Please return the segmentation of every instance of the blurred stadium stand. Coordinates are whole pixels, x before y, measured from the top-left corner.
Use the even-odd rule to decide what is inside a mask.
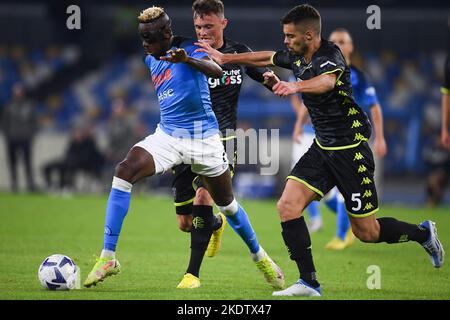
[[[36,104],[40,115],[41,135],[34,153],[45,151],[45,157],[37,156],[35,166],[40,166],[51,155],[62,153],[51,142],[58,141],[61,149],[65,142],[61,137],[68,134],[75,121],[87,121],[96,124],[99,140],[111,112],[111,101],[119,96],[125,98],[129,109],[151,132],[159,120],[159,106],[145,66],[142,62],[142,50],[136,32],[136,14],[149,4],[143,1],[127,1],[127,7],[118,1],[78,1],[82,11],[82,30],[68,31],[65,26],[67,1],[41,3],[37,0],[0,4],[0,111],[10,98],[12,84],[23,80],[29,96]],[[357,51],[352,61],[369,73],[376,88],[385,117],[385,132],[389,150],[385,163],[386,188],[384,193],[387,200],[398,198],[402,188],[395,187],[392,195],[388,186],[407,178],[416,184],[422,182],[427,170],[423,149],[439,131],[440,119],[440,86],[443,80],[443,65],[450,41],[449,26],[449,4],[443,1],[391,1],[377,2],[382,9],[382,30],[370,30],[366,29],[366,5],[364,1],[345,1],[338,7],[326,1],[311,1],[320,11],[323,21],[323,36],[327,37],[334,28],[343,27],[351,31]],[[248,0],[243,7],[237,7],[242,1],[225,1],[227,18],[231,21],[225,33],[229,38],[246,43],[255,50],[284,48],[279,18],[297,2],[289,1],[264,1]],[[290,153],[290,137],[295,118],[288,101],[278,98],[248,78],[244,85],[240,99],[239,120],[254,128],[279,128],[282,139],[281,149]],[[159,1],[158,5],[164,6],[172,19],[175,34],[194,36],[190,8],[185,1]],[[5,156],[1,148],[0,163],[0,189],[7,189],[8,176]],[[424,185],[418,185],[417,190],[422,198]],[[285,173],[288,169],[285,162],[281,172]],[[281,70],[281,76],[287,79],[288,74]]]

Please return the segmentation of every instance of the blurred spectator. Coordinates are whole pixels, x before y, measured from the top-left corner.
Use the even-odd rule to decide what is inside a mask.
[[[43,168],[46,183],[49,190],[55,190],[55,188],[59,188],[65,192],[74,190],[74,179],[76,174],[80,172],[85,172],[100,181],[102,169],[105,161],[104,157],[98,148],[92,136],[91,131],[83,126],[75,126],[67,149],[63,158],[49,163]],[[54,178],[54,172],[58,174],[59,185],[55,187]]]
[[[122,98],[116,98],[112,104],[112,113],[107,125],[107,148],[106,155],[108,163],[114,165],[123,160],[130,149],[139,139],[135,133],[135,123],[128,113],[125,102]]]
[[[427,205],[430,207],[434,207],[440,204],[446,187],[447,187],[450,180],[450,150],[447,150],[441,146],[439,136],[436,134],[430,147],[425,148],[424,157],[430,169],[428,174],[426,191],[427,199]]]
[[[3,113],[1,126],[6,138],[9,167],[11,182],[11,188],[14,193],[18,191],[17,171],[18,157],[22,157],[25,168],[25,175],[28,191],[31,192],[35,191],[34,176],[32,165],[32,155],[33,139],[37,130],[37,116],[34,105],[26,99],[24,89],[22,83],[16,83],[12,89],[12,100],[5,108]]]

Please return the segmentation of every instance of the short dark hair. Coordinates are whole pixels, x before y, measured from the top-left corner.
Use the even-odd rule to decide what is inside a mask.
[[[219,16],[223,16],[224,14],[224,6],[222,1],[220,0],[197,0],[193,3],[192,8],[193,14],[205,15],[206,14],[215,14]]]
[[[316,33],[320,35],[321,33],[321,18],[320,14],[317,9],[308,4],[304,4],[296,6],[292,9],[281,18],[282,25],[292,23],[296,25],[303,23],[308,24],[309,27],[313,28]]]

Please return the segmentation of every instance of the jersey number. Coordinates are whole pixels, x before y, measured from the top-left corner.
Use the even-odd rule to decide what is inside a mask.
[[[352,207],[351,209],[355,211],[357,211],[361,209],[362,205],[362,203],[360,199],[359,200],[360,194],[361,193],[352,193],[351,200],[355,202],[356,202],[356,207]]]

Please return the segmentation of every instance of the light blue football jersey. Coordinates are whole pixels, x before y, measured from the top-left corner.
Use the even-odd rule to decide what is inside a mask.
[[[218,124],[214,113],[212,109],[207,77],[202,73],[190,66],[184,63],[172,63],[156,59],[150,55],[145,56],[145,63],[151,72],[152,80],[157,94],[160,107],[160,120],[159,127],[166,133],[173,136],[184,137],[187,135],[192,138],[206,138],[218,133]],[[188,56],[200,59],[208,55],[203,52],[195,52],[198,46],[194,45],[194,40],[180,37],[174,37],[171,49],[183,48],[187,52]]]

